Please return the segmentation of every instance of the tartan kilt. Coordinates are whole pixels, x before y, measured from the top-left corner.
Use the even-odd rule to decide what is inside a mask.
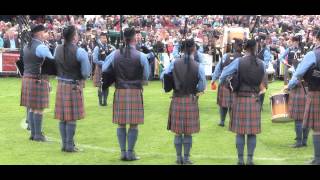
[[[143,100],[142,89],[116,89],[114,94],[113,107],[113,120],[112,122],[116,124],[143,124],[144,122],[144,111]]]
[[[303,127],[311,128],[316,132],[320,132],[320,95],[320,91],[309,91],[308,94],[307,101],[306,99],[305,111],[303,121]]]
[[[224,84],[220,84],[218,88],[217,103],[220,107],[229,108],[231,107],[232,103],[232,98],[233,96],[231,90],[229,90],[227,86]]]
[[[288,111],[289,117],[293,119],[302,121],[304,117],[305,107],[306,102],[306,98],[304,90],[301,84],[296,87],[289,92],[288,107]]]
[[[258,102],[256,97],[241,97],[237,95],[234,95],[234,97],[231,110],[231,120],[229,126],[229,130],[235,133],[240,134],[259,134],[261,131],[261,118],[260,103]]]
[[[96,64],[94,73],[93,78],[93,83],[95,87],[100,87],[101,83],[102,72],[102,68],[98,65],[97,66]]]
[[[198,101],[197,97],[189,96],[185,96],[187,97],[172,97],[171,103],[170,105],[168,121],[167,129],[177,134],[190,134],[197,133],[200,131],[199,110],[198,105]]]
[[[79,85],[60,80],[58,80],[58,83],[56,95],[55,112],[55,117],[53,118],[65,121],[70,121],[83,119],[85,115],[84,107],[83,90],[83,83],[80,82]]]
[[[49,106],[49,94],[50,88],[48,76],[43,75],[41,81],[36,80],[37,76],[38,75],[24,75],[22,81],[21,95],[20,102],[20,106],[24,106],[33,109],[41,109],[48,108]]]

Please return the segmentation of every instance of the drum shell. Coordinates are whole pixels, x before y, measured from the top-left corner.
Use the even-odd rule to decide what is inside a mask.
[[[289,118],[288,109],[288,102],[289,94],[285,93],[281,93],[283,94],[276,94],[270,97],[271,108],[272,116],[272,122],[276,123],[280,123],[289,122],[293,121],[293,119]]]

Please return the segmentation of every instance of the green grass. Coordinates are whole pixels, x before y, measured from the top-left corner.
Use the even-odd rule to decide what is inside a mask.
[[[119,149],[116,134],[117,125],[112,123],[112,104],[114,88],[111,88],[107,107],[98,107],[97,89],[93,87],[92,81],[87,81],[84,91],[86,117],[78,122],[77,130],[75,138],[76,142],[84,151],[79,153],[68,154],[60,152],[60,139],[57,120],[53,119],[56,87],[56,79],[51,79],[53,90],[50,95],[50,108],[45,110],[43,127],[45,135],[57,141],[42,143],[28,141],[29,132],[20,126],[25,117],[25,108],[19,106],[20,100],[21,79],[15,78],[0,78],[0,85],[0,155],[0,164],[113,164],[117,165],[128,164],[150,164],[159,165],[174,164],[175,158],[175,151],[173,143],[173,133],[166,130],[169,106],[171,93],[167,94],[163,92],[161,82],[154,81],[144,88],[145,124],[139,127],[139,135],[135,150],[142,160],[131,162],[123,162],[119,160]],[[200,133],[194,135],[191,159],[197,164],[236,164],[237,158],[235,144],[235,135],[229,131],[227,127],[222,128],[217,125],[219,118],[218,108],[216,101],[217,92],[208,89],[199,99],[201,128]],[[262,117],[262,133],[257,136],[257,147],[255,153],[255,163],[271,165],[278,164],[304,164],[312,158],[313,150],[310,136],[307,148],[294,149],[289,147],[294,141],[295,136],[293,123],[275,124],[271,122],[271,115],[269,101],[270,94],[280,92],[284,83],[279,81],[271,83],[265,99],[264,110]]]

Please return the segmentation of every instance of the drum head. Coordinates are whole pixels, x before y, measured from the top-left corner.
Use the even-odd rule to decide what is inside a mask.
[[[277,118],[273,118],[272,121],[274,123],[288,123],[294,121],[294,120],[288,117],[279,117]]]

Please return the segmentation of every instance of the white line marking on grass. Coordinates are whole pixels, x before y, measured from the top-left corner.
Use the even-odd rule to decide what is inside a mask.
[[[101,147],[92,145],[84,144],[78,144],[77,142],[78,147],[83,148],[95,150],[97,150],[110,153],[118,153],[119,151],[118,149],[112,148]],[[217,156],[203,155],[198,154],[194,155],[190,155],[193,157],[203,159],[225,159],[232,160],[236,159],[236,156]],[[286,157],[281,158],[265,157],[256,157],[254,158],[258,160],[273,161],[282,161],[291,160],[295,160],[298,158]],[[170,157],[174,158],[175,157],[175,153],[173,152],[172,154],[162,153],[153,153],[143,152],[139,152],[139,155],[150,156],[159,156]],[[46,136],[49,141],[54,142],[61,144],[61,140],[53,137]],[[20,124],[22,129],[26,129],[27,128],[27,124],[25,122],[26,118],[22,119]],[[309,159],[312,157],[310,156],[306,156],[302,157],[299,157],[299,159]]]

